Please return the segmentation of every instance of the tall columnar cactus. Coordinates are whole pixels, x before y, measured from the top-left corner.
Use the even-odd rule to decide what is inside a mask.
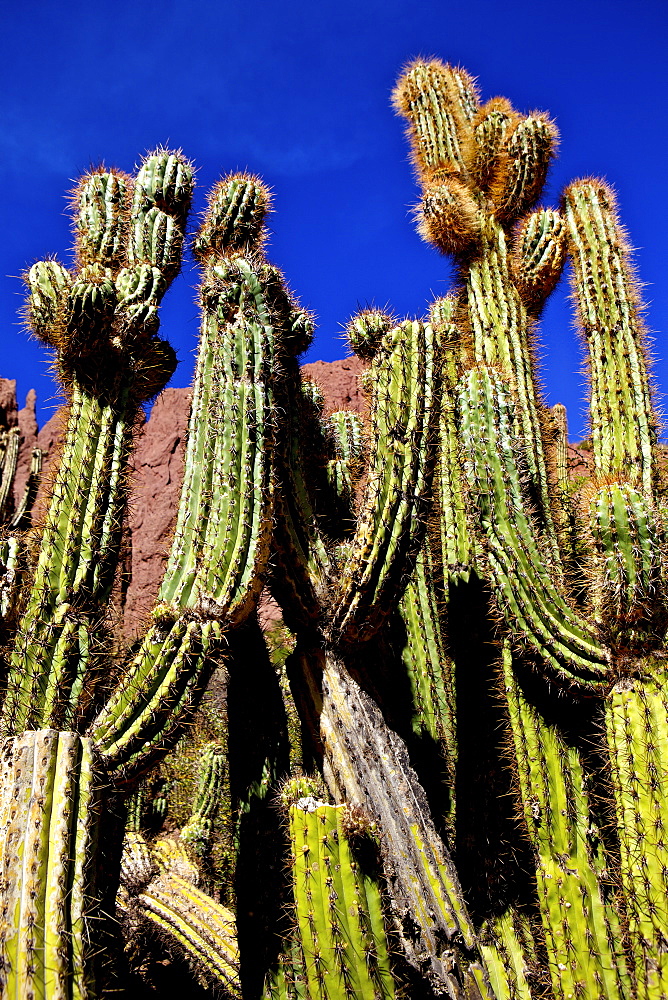
[[[543,114],[523,118],[500,98],[480,107],[473,82],[463,71],[435,62],[411,64],[394,92],[397,108],[406,119],[423,195],[419,216],[423,236],[459,261],[461,290],[439,325],[460,380],[445,395],[444,413],[453,413],[458,446],[442,445],[441,460],[455,489],[444,512],[446,525],[462,525],[458,511],[466,508],[471,562],[491,593],[499,631],[505,638],[501,683],[524,827],[532,848],[542,932],[533,931],[534,946],[526,947],[516,932],[521,914],[507,898],[506,916],[487,925],[488,957],[496,991],[503,995],[532,995],[541,951],[545,956],[555,997],[667,996],[660,938],[666,933],[662,783],[663,670],[655,654],[665,634],[663,527],[656,500],[656,433],[638,299],[612,194],[603,181],[579,181],[566,190],[562,210],[535,209],[556,138],[554,127]],[[568,513],[563,451],[555,453],[554,421],[541,404],[536,389],[532,326],[568,255],[572,259],[574,292],[589,360],[594,474],[575,500],[574,516]],[[461,574],[461,564],[444,545],[438,547],[447,593]],[[574,522],[585,532],[576,552],[590,552],[575,577],[569,527]],[[573,705],[570,716],[557,690],[567,691]],[[587,577],[588,596],[570,587]],[[518,981],[518,955],[529,975]],[[616,830],[609,830],[613,798]],[[499,955],[506,970],[498,979]]]
[[[434,825],[423,789],[410,763],[404,741],[385,721],[376,700],[372,677],[370,691],[360,684],[357,671],[382,631],[406,584],[410,563],[421,540],[434,463],[435,401],[441,381],[432,326],[415,320],[397,324],[374,312],[361,314],[350,326],[350,340],[359,355],[370,363],[364,379],[371,398],[370,448],[365,487],[354,528],[343,545],[330,549],[318,525],[317,498],[310,499],[307,482],[309,456],[301,429],[314,411],[310,394],[300,394],[297,373],[287,369],[283,389],[286,410],[293,415],[279,438],[277,461],[280,486],[277,502],[275,593],[299,638],[289,671],[294,696],[308,722],[330,795],[362,810],[382,830],[381,849],[391,878],[388,884],[397,931],[409,962],[426,973],[439,988],[457,989],[455,977],[479,983],[484,995],[489,987],[457,876],[446,846]]]
[[[16,630],[2,715],[5,741],[0,815],[3,931],[1,948],[3,989],[14,996],[90,996],[93,989],[97,900],[94,882],[102,849],[114,853],[109,824],[98,823],[111,788],[128,782],[168,746],[198,695],[214,657],[221,654],[227,630],[245,619],[256,603],[268,554],[271,502],[269,467],[273,429],[273,330],[257,275],[267,192],[253,177],[231,177],[216,188],[196,249],[207,266],[203,292],[203,327],[180,512],[166,574],[152,623],[134,655],[111,676],[105,659],[104,612],[120,545],[132,429],[139,404],[162,386],[173,370],[173,351],[157,337],[157,304],[177,269],[192,181],[191,167],[181,156],[160,151],[147,159],[135,180],[113,173],[94,173],[80,183],[75,198],[78,263],[73,275],[52,260],[34,266],[28,274],[31,314],[36,331],[57,350],[57,361],[70,401],[67,431],[33,578],[26,599],[7,613]]]

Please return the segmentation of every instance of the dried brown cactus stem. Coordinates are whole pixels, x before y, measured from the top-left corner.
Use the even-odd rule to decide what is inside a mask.
[[[456,872],[445,846],[434,827],[426,797],[409,760],[407,749],[400,737],[387,726],[375,701],[363,690],[334,652],[311,647],[296,650],[291,662],[291,681],[296,691],[308,692],[303,699],[310,703],[310,714],[323,755],[322,766],[326,783],[333,798],[359,807],[382,833],[380,842],[393,916],[407,959],[440,989],[445,983],[451,991],[460,990],[454,970],[463,978],[471,965],[484,983],[487,979],[479,964],[474,931],[468,915]]]

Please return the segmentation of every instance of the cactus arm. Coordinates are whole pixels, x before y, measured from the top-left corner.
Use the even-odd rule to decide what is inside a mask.
[[[0,950],[0,978],[5,996],[30,996],[44,1000],[84,1000],[90,996],[91,977],[88,914],[92,884],[91,859],[95,844],[95,816],[100,783],[91,742],[74,734],[43,730],[6,740],[3,750],[3,783],[0,804],[0,868],[2,895]]]
[[[261,582],[256,568],[267,560],[270,492],[269,470],[272,447],[272,396],[269,382],[273,355],[273,329],[259,309],[254,323],[243,317],[243,310],[252,309],[260,294],[257,278],[249,261],[237,259],[227,281],[237,278],[240,291],[238,331],[231,339],[225,319],[228,300],[205,306],[202,358],[196,381],[190,421],[191,430],[175,537],[158,600],[184,608],[195,607],[202,598],[214,600],[232,621],[245,616],[249,604],[255,602]],[[214,279],[220,280],[221,267]]]
[[[72,692],[81,690],[90,661],[73,636],[88,628],[95,633],[113,578],[120,542],[122,518],[127,501],[126,476],[133,424],[146,388],[145,370],[152,351],[158,351],[156,307],[177,267],[192,186],[192,169],[183,158],[161,151],[146,159],[138,174],[131,208],[127,206],[129,181],[124,175],[101,172],[85,176],[75,192],[77,248],[77,269],[72,277],[52,260],[35,264],[28,274],[29,311],[36,333],[57,349],[60,374],[69,387],[70,407],[62,457],[54,484],[34,580],[11,660],[2,724],[5,733],[45,725],[72,726],[77,708]],[[143,312],[129,317],[122,297],[121,266],[126,256],[133,259],[133,237],[125,245],[127,224],[133,233],[142,232],[148,215],[165,222],[161,236],[145,251],[161,277],[160,294],[156,297],[150,324]],[[146,180],[171,163],[178,172],[178,181],[168,195]],[[150,374],[157,392],[172,372],[167,351],[161,371]]]
[[[665,597],[662,585],[661,541],[653,510],[641,492],[627,483],[611,483],[597,490],[590,502],[590,528],[599,556],[599,563],[592,589],[594,600],[611,643],[622,643],[629,648],[649,640],[652,646],[665,622]]]
[[[369,465],[369,479],[349,555],[342,569],[342,583],[337,594],[331,629],[344,641],[368,637],[374,634],[398,595],[405,576],[405,560],[419,530],[432,469],[431,442],[438,374],[435,369],[434,338],[431,326],[409,320],[386,335],[370,374],[376,384],[372,414],[372,452]]]
[[[424,545],[417,559],[415,569],[400,603],[400,610],[406,630],[407,641],[402,656],[411,687],[415,709],[413,728],[417,733],[424,730],[438,743],[444,758],[451,798],[454,798],[455,772],[457,753],[454,684],[454,664],[447,653],[434,579],[433,560],[429,547]]]
[[[599,556],[594,589],[595,604],[613,643],[632,645],[651,637],[657,625],[662,628],[665,612],[658,525],[653,503],[656,429],[639,303],[631,271],[625,237],[616,219],[615,199],[608,187],[600,181],[578,181],[565,192],[565,209],[573,271],[573,282],[582,332],[588,349],[591,384],[590,406],[592,439],[596,476],[607,480],[590,500],[590,526]]]
[[[206,855],[211,839],[213,822],[220,804],[225,772],[225,760],[223,747],[217,743],[212,743],[203,748],[196,799],[190,818],[181,831],[181,838],[198,856]]]
[[[539,196],[543,188],[557,138],[556,126],[544,115],[534,114],[519,121],[507,131],[504,137],[503,166],[496,176],[490,188],[490,194],[497,218],[505,220],[515,219],[530,208]]]
[[[275,594],[288,616],[294,616],[296,622],[310,625],[321,617],[320,597],[326,579],[332,572],[332,562],[317,526],[316,514],[309,494],[302,443],[302,426],[304,404],[300,387],[300,377],[296,364],[291,364],[280,384],[280,404],[286,415],[283,425],[279,428],[277,438],[277,475],[279,487],[276,492],[276,508],[277,518],[274,543],[277,567],[276,580],[280,579],[280,595],[275,587]]]
[[[190,435],[175,534],[151,628],[126,673],[90,729],[110,768],[135,768],[174,734],[183,712],[201,689],[201,680],[214,652],[220,650],[225,628],[240,623],[257,605],[269,552],[272,498],[270,471],[273,448],[274,399],[272,385],[274,331],[263,285],[251,260],[240,255],[239,250],[257,248],[261,242],[264,211],[259,213],[250,248],[246,246],[245,206],[239,207],[233,196],[240,183],[254,193],[256,204],[267,201],[266,189],[254,178],[230,177],[218,185],[197,246],[208,267],[202,294],[203,313],[202,336],[193,397]],[[220,230],[229,232],[228,258],[219,257]],[[220,205],[242,212],[236,227]]]
[[[462,116],[454,91],[444,82],[452,69],[435,61],[411,65],[395,90],[395,104],[409,124],[409,137],[423,190],[423,220],[419,227],[428,240],[441,249],[459,255],[463,288],[461,302],[469,318],[465,324],[471,361],[499,366],[511,381],[518,397],[517,430],[523,438],[529,473],[546,540],[556,564],[560,556],[550,509],[549,485],[542,438],[541,413],[533,371],[531,333],[527,310],[513,281],[505,228],[532,204],[540,190],[556,139],[555,129],[544,116],[533,115],[523,121],[506,102],[493,102],[488,110],[483,109],[476,124]],[[453,185],[444,165],[439,168],[447,177],[433,180],[437,164],[446,161],[446,153],[429,154],[431,132],[450,134],[444,123],[448,113],[456,123],[457,141],[466,154],[458,159],[450,142],[450,172],[457,169],[455,184],[460,186],[459,210],[435,198],[434,183]],[[481,127],[488,118],[497,122],[497,141],[488,146],[489,134]],[[490,177],[490,189],[486,194],[476,184],[475,178]],[[467,212],[472,223],[463,225]]]
[[[494,995],[500,998],[511,997],[515,1000],[532,1000],[532,989],[538,964],[534,942],[528,921],[520,913],[507,911],[484,927],[481,932],[481,950],[486,962]]]
[[[462,146],[470,126],[478,110],[478,98],[473,80],[466,72],[434,60],[427,63],[417,60],[406,68],[393,94],[394,107],[409,123],[409,133],[415,166],[421,178],[426,179],[454,173],[466,173],[466,167]]]
[[[507,392],[494,370],[479,367],[470,371],[461,383],[462,444],[469,459],[466,464],[470,490],[478,499],[477,530],[486,549],[486,558],[495,595],[508,625],[520,641],[538,653],[543,661],[562,682],[592,689],[608,686],[609,655],[590,628],[566,602],[543,563],[531,522],[525,511],[512,436],[512,406]]]
[[[539,902],[547,944],[554,994],[565,999],[569,994],[615,998],[626,995],[629,988],[628,974],[621,944],[620,919],[606,897],[608,873],[596,847],[598,832],[589,807],[584,773],[578,750],[567,743],[556,726],[546,724],[524,697],[513,670],[511,653],[507,644],[504,650],[504,675],[525,821],[537,856],[537,879]]]
[[[606,731],[612,766],[612,782],[621,853],[621,880],[627,905],[633,964],[639,997],[658,998],[668,993],[668,961],[663,942],[668,938],[668,914],[665,907],[668,894],[668,842],[666,838],[665,804],[668,793],[668,724],[668,701],[665,683],[642,685],[634,681],[621,681],[614,689],[606,704]],[[660,675],[665,671],[664,662],[656,663]]]
[[[327,423],[334,440],[335,457],[328,462],[326,468],[326,476],[334,498],[336,524],[342,534],[349,534],[354,520],[353,507],[355,484],[362,470],[363,459],[366,448],[363,423],[359,415],[352,411],[341,410],[330,414]]]
[[[507,240],[503,229],[491,218],[484,228],[481,239],[481,254],[471,263],[467,278],[467,297],[473,344],[472,351],[476,362],[498,367],[512,383],[518,402],[515,418],[516,431],[524,443],[529,476],[552,559],[558,562],[559,558],[554,527],[552,523],[549,486],[541,426],[541,408],[534,379],[530,326],[525,308],[512,280]]]
[[[329,806],[306,797],[290,808],[290,829],[293,858],[293,890],[299,934],[310,998],[317,1000],[324,995],[336,1000],[357,997],[367,1000],[393,997],[395,993],[381,908],[379,886],[363,873],[351,853],[343,824],[344,806]]]
[[[239,976],[239,960],[234,915],[187,880],[171,873],[164,873],[147,885],[134,899],[142,915],[155,926],[169,944],[175,944],[197,968],[201,968],[207,977],[220,985],[233,997],[242,997]]]
[[[459,436],[456,417],[456,387],[459,376],[458,372],[462,350],[462,335],[455,321],[458,305],[457,299],[453,294],[433,301],[430,311],[430,319],[435,332],[443,366],[443,383],[440,401],[437,459],[433,483],[429,533],[444,579],[462,578],[466,580],[475,560],[474,548],[467,523],[465,493],[459,459]]]
[[[140,832],[129,831],[125,836],[121,866],[121,886],[117,899],[117,910],[130,917],[130,926],[138,920],[147,922],[165,943],[187,957],[193,966],[206,980],[224,988],[228,995],[240,998],[239,958],[234,914],[196,887],[199,873],[178,843],[167,841],[149,843]]]
[[[616,218],[615,200],[610,188],[600,181],[577,181],[565,191],[564,212],[568,230],[569,254],[573,263],[573,283],[581,327],[588,351],[591,374],[590,414],[595,469],[598,476],[620,476],[639,486],[648,497],[652,495],[656,422],[652,409],[647,360],[643,343],[644,333],[639,314],[639,302],[630,267],[626,239]]]
[[[218,621],[187,620],[182,617],[173,623],[165,637],[163,624],[154,625],[149,631],[128,670],[91,726],[91,734],[108,768],[117,771],[117,778],[129,776],[152,761],[158,752],[175,739],[184,716],[195,704],[202,692],[204,681],[212,664],[211,657],[220,651],[225,630]]]
[[[542,208],[524,217],[520,224],[514,240],[511,263],[514,280],[523,301],[528,310],[536,311],[541,308],[545,300],[553,290],[562,273],[566,250],[566,227],[561,214],[555,210]]]

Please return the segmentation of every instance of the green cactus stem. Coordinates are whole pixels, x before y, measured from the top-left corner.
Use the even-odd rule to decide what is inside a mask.
[[[427,444],[432,433],[434,410],[434,394],[439,374],[435,368],[434,337],[432,327],[416,321],[407,321],[384,335],[372,362],[368,378],[374,383],[370,436],[373,442],[369,464],[368,479],[349,555],[341,570],[340,583],[334,595],[330,629],[339,642],[359,641],[377,630],[385,618],[405,579],[405,561],[415,536],[415,524],[425,512],[425,498],[432,469],[431,451]]]
[[[148,884],[137,898],[142,914],[162,932],[172,946],[180,947],[192,963],[209,979],[223,987],[232,997],[241,997],[238,969],[238,953],[234,915],[185,879],[172,874],[164,874]]]
[[[181,831],[181,838],[199,857],[206,853],[210,843],[212,832],[212,823],[220,804],[226,767],[223,747],[216,743],[210,743],[203,749],[196,798],[190,818]]]
[[[513,398],[494,369],[479,367],[471,370],[462,380],[460,394],[463,446],[469,456],[466,467],[471,493],[478,498],[477,530],[485,550],[486,562],[496,598],[517,641],[540,655],[542,661],[563,684],[583,686],[590,690],[601,689],[609,684],[609,654],[589,626],[568,603],[556,585],[538,550],[534,526],[526,511],[516,460],[517,448],[513,435]]]
[[[613,643],[620,637],[628,647],[636,639],[647,639],[648,626],[659,624],[666,615],[662,594],[660,537],[653,514],[642,494],[628,483],[618,484],[612,483],[600,488],[593,496],[590,505],[592,532],[599,553],[600,563],[595,584],[596,591],[594,599],[609,631],[609,641]]]
[[[336,499],[334,522],[351,531],[354,523],[354,496],[356,484],[361,475],[366,448],[363,422],[359,415],[351,411],[340,410],[330,414],[327,423],[334,439],[335,457],[329,460],[326,470],[331,492]]]
[[[635,995],[640,998],[659,998],[668,995],[668,961],[664,943],[668,938],[668,840],[666,836],[665,804],[667,794],[668,701],[664,679],[665,669],[663,660],[647,663],[661,679],[660,683],[623,680],[616,685],[606,705],[606,729],[611,758],[615,809],[620,835],[621,868],[620,873],[627,909],[631,942],[632,970],[635,976]]]
[[[351,851],[346,834],[347,807],[331,807],[310,797],[301,799],[290,808],[290,831],[293,856],[293,889],[299,938],[303,955],[308,998],[318,1000],[324,996],[337,1000],[356,997],[377,1000],[394,997],[395,991],[383,919],[379,886],[361,868]]]
[[[504,651],[504,679],[518,768],[525,822],[536,852],[536,877],[553,990],[557,998],[580,997],[616,998],[628,995],[630,984],[623,950],[620,919],[609,899],[611,886],[601,839],[588,799],[587,783],[578,751],[567,743],[556,726],[547,724],[527,701],[515,677],[510,650],[507,645]]]
[[[582,333],[587,347],[591,377],[591,396],[590,403],[592,444],[596,475],[627,478],[651,497],[654,474],[653,447],[656,441],[656,418],[653,412],[639,300],[630,264],[626,238],[617,220],[615,199],[609,187],[600,181],[587,180],[574,183],[565,192],[564,207],[569,243],[569,254],[573,263],[573,282]]]
[[[433,484],[432,504],[429,516],[430,528],[429,533],[437,564],[446,579],[467,581],[475,560],[475,555],[467,521],[465,491],[459,459],[459,439],[456,415],[456,390],[461,352],[463,348],[461,332],[454,321],[458,306],[458,300],[453,294],[433,301],[430,310],[430,318],[436,334],[439,351],[442,357],[443,379],[439,416],[437,461]]]
[[[536,988],[539,963],[531,927],[527,918],[516,912],[507,911],[493,920],[481,930],[481,950],[485,958],[494,995],[498,998],[513,1000],[532,1000],[533,995],[532,988]]]
[[[424,546],[417,559],[414,573],[410,580],[400,604],[402,619],[406,628],[407,640],[403,653],[403,660],[410,681],[415,709],[413,728],[419,734],[424,731],[439,745],[444,759],[448,787],[454,790],[457,757],[456,721],[453,710],[454,702],[454,665],[447,651],[444,632],[441,621],[434,578],[433,556],[428,546]]]
[[[92,905],[97,814],[102,780],[92,742],[75,734],[46,729],[32,732],[5,741],[2,751],[3,794],[0,803],[0,990],[3,996],[33,997],[37,1000],[82,1000],[93,996],[90,938],[94,934]]]
[[[96,172],[82,179],[74,195],[77,267],[72,275],[54,261],[35,263],[26,277],[29,290],[28,312],[38,336],[57,349],[57,363],[70,400],[63,452],[53,485],[34,580],[12,654],[0,727],[6,734],[49,725],[66,728],[75,724],[92,692],[85,689],[84,679],[91,676],[101,632],[100,623],[112,584],[120,543],[123,514],[127,501],[126,471],[135,419],[140,402],[159,390],[174,370],[168,347],[156,339],[156,307],[177,267],[192,187],[192,169],[182,156],[159,151],[146,159],[136,178],[130,205],[131,178],[112,172]],[[134,266],[152,266],[161,282],[150,306],[142,296],[136,299],[141,308],[133,313],[124,292],[125,260]],[[142,249],[136,244],[147,225],[159,227],[159,236]],[[165,176],[174,175],[169,190],[162,191]]]
[[[122,680],[95,721],[91,730],[108,766],[124,772],[151,758],[170,736],[184,710],[194,702],[201,690],[201,676],[222,644],[225,628],[243,621],[257,604],[269,551],[271,508],[270,468],[274,419],[272,386],[274,329],[262,273],[253,259],[239,255],[239,249],[257,249],[262,239],[261,212],[252,247],[242,244],[248,237],[244,202],[238,230],[225,215],[219,204],[238,204],[229,194],[242,182],[235,176],[220,183],[197,245],[207,267],[202,293],[203,325],[194,389],[184,477],[175,532],[151,627]],[[243,177],[243,188],[254,191],[257,204],[267,204],[267,192],[257,179]],[[216,255],[221,238],[214,224],[230,232],[229,258]]]
[[[125,837],[121,867],[121,885],[117,905],[129,923],[145,922],[166,947],[184,955],[203,979],[224,989],[229,996],[241,997],[238,949],[234,914],[197,888],[199,873],[177,842],[164,840],[151,846],[140,833],[130,831]]]

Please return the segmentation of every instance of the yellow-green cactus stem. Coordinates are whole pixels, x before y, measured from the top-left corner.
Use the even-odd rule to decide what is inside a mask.
[[[334,440],[335,457],[329,461],[326,470],[329,483],[337,502],[336,516],[339,523],[351,530],[353,518],[353,504],[355,485],[361,473],[366,446],[363,422],[358,413],[342,410],[331,413],[327,421]]]
[[[591,397],[590,402],[592,445],[596,475],[627,478],[651,497],[654,475],[653,447],[656,441],[656,418],[653,411],[639,298],[629,259],[630,255],[625,235],[617,220],[615,198],[609,187],[601,181],[583,180],[572,184],[564,194],[564,211],[568,232],[568,251],[573,263],[573,284],[581,328],[588,352],[591,377]]]
[[[668,839],[666,828],[665,804],[668,793],[668,702],[663,661],[649,661],[646,666],[662,679],[657,683],[623,679],[616,685],[606,703],[606,731],[611,760],[615,811],[619,833],[621,861],[620,875],[626,901],[632,970],[636,979],[634,996],[648,1000],[668,995],[668,957],[663,944],[668,934],[668,913],[666,909],[668,894]]]
[[[403,651],[403,658],[411,688],[415,710],[412,722],[414,731],[419,735],[424,732],[437,742],[444,759],[446,779],[451,798],[451,809],[454,810],[454,795],[457,755],[454,680],[454,665],[447,651],[434,580],[433,558],[429,548],[425,545],[417,558],[415,569],[400,603],[401,614],[406,630],[407,641]]]
[[[95,933],[92,906],[98,803],[103,782],[91,741],[73,733],[44,729],[6,740],[2,749],[2,793],[0,809],[0,992],[7,997],[32,997],[36,1000],[85,1000],[94,996],[92,985],[93,973],[90,940]]]
[[[150,758],[172,733],[180,717],[201,691],[201,678],[212,656],[220,650],[225,628],[243,621],[257,604],[269,551],[272,500],[270,474],[274,429],[273,375],[274,365],[274,334],[271,305],[259,275],[255,258],[218,256],[222,238],[214,235],[212,218],[230,235],[230,253],[236,248],[236,225],[214,206],[229,201],[234,212],[238,203],[227,194],[238,182],[234,175],[219,185],[198,244],[207,269],[202,294],[203,321],[179,511],[171,549],[152,625],[128,670],[91,729],[110,767],[124,770]],[[266,189],[255,179],[256,201],[266,203]],[[260,225],[254,233],[256,253],[263,237]],[[247,235],[245,214],[239,225]]]
[[[163,840],[150,844],[140,833],[126,832],[121,863],[121,888],[117,900],[117,908],[134,922],[146,921],[168,950],[174,950],[185,956],[198,974],[208,983],[223,988],[228,996],[240,997],[239,958],[234,914],[197,888],[198,873],[177,841]]]
[[[380,888],[362,869],[352,853],[345,832],[345,806],[328,806],[312,798],[302,799],[290,808],[290,831],[293,860],[293,891],[300,944],[302,949],[309,1000],[359,998],[374,1000],[395,997],[395,987],[383,918]]]
[[[566,227],[560,213],[553,209],[539,209],[525,217],[521,222],[516,233],[512,256],[512,271],[520,294],[527,308],[532,311],[541,308],[545,300],[553,290],[562,273],[566,250]]]
[[[590,804],[584,771],[578,750],[568,744],[555,725],[548,724],[525,699],[514,673],[510,649],[507,644],[504,648],[504,676],[525,821],[536,855],[536,874],[539,902],[554,993],[561,1000],[573,997],[620,998],[628,995],[630,984],[623,947],[621,919],[610,899],[606,859]]]
[[[206,979],[224,989],[231,997],[240,998],[239,959],[234,913],[217,903],[187,880],[168,872],[151,881],[134,899],[142,916],[153,925],[169,947],[176,947]]]
[[[507,911],[487,923],[481,930],[481,950],[485,958],[494,995],[501,1000],[532,1000],[536,987],[545,989],[545,984],[537,982],[539,965],[532,928],[526,917],[515,911]]]
[[[430,307],[430,319],[436,335],[438,350],[441,356],[443,376],[439,410],[437,462],[433,481],[431,509],[429,515],[429,536],[441,572],[445,580],[468,579],[475,561],[474,545],[471,538],[466,513],[467,504],[459,454],[459,435],[456,416],[456,390],[462,358],[462,333],[455,321],[459,303],[455,295],[449,295],[435,300]]]
[[[471,493],[477,500],[474,528],[484,549],[486,563],[495,596],[516,641],[539,654],[542,661],[562,683],[580,685],[591,690],[604,689],[608,685],[610,655],[590,626],[567,601],[555,580],[559,580],[555,568],[546,563],[538,545],[536,530],[526,507],[518,470],[516,440],[512,432],[514,400],[494,369],[480,366],[473,369],[463,378],[460,388],[460,407],[462,426],[462,444],[467,456],[465,467]]]
[[[149,205],[171,222],[173,251],[178,253],[192,188],[192,167],[181,157],[161,152],[148,158],[140,170],[136,187],[144,192],[129,205],[130,178],[110,172],[96,172],[82,179],[75,192],[74,203],[78,264],[70,280],[54,261],[33,266],[27,277],[30,300],[28,312],[37,319],[37,332],[57,348],[57,362],[70,399],[63,451],[51,493],[34,580],[12,654],[0,727],[6,733],[47,726],[70,727],[84,707],[81,701],[85,679],[94,664],[101,620],[111,587],[121,539],[121,528],[127,500],[127,469],[133,429],[139,404],[145,397],[144,373],[147,350],[156,342],[156,324],[145,325],[141,317],[132,323],[118,307],[115,282],[130,251],[126,241],[128,225],[132,228]],[[170,161],[178,162],[180,181],[167,195],[142,182],[142,173],[156,174]],[[164,272],[163,292],[175,271]],[[166,370],[160,388],[174,369]]]
[[[370,438],[372,443],[367,483],[349,555],[341,571],[341,581],[335,593],[330,630],[343,642],[365,639],[376,631],[401,591],[404,580],[406,555],[414,545],[426,506],[425,502],[432,466],[429,444],[435,416],[434,396],[439,379],[434,347],[434,335],[431,327],[418,321],[407,321],[384,335],[372,362],[371,373],[374,385]]]
[[[609,641],[614,643],[621,638],[628,646],[635,640],[647,639],[656,616],[665,620],[665,607],[662,598],[662,574],[660,538],[652,512],[640,491],[627,483],[616,484],[610,483],[596,491],[590,503],[592,532],[600,557],[599,571],[593,585],[595,602],[609,632]]]

